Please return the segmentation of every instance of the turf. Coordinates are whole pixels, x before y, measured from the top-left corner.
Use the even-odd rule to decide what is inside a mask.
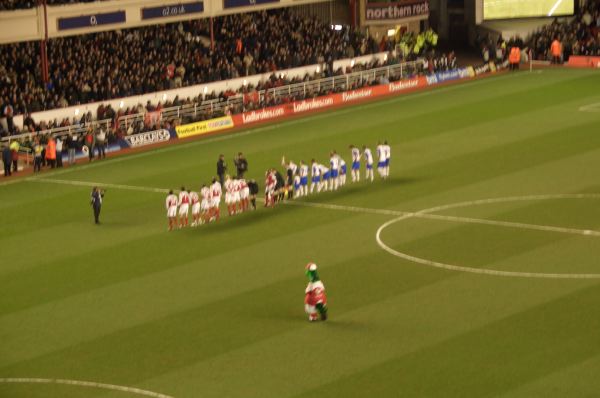
[[[325,159],[334,147],[349,161],[348,144],[375,146],[378,140],[388,139],[392,146],[392,179],[349,185],[337,192],[319,194],[301,202],[402,211],[412,211],[478,199],[534,195],[600,193],[600,112],[582,112],[579,107],[600,103],[600,75],[597,71],[550,69],[539,72],[507,74],[342,109],[226,135],[179,144],[50,173],[0,187],[1,230],[0,376],[84,380],[140,388],[177,397],[461,397],[470,396],[535,397],[596,396],[600,388],[600,348],[598,344],[600,279],[547,279],[492,276],[430,268],[391,255],[378,246],[374,233],[394,215],[309,206],[284,205],[224,219],[217,224],[167,233],[163,193],[111,188],[111,184],[177,189],[181,185],[197,188],[212,177],[218,155],[245,152],[250,164],[249,175],[261,181],[265,169],[279,164],[282,155],[295,160]],[[600,237],[411,217],[382,230],[381,238],[393,249],[430,260],[461,266],[519,272],[599,274]],[[600,231],[600,197],[579,199],[534,199],[451,208],[435,214]],[[0,383],[0,397],[136,397],[132,393],[62,385]],[[303,312],[304,264],[316,261],[329,294],[330,320],[310,325]],[[93,225],[88,186],[55,181],[107,184],[101,227]]]

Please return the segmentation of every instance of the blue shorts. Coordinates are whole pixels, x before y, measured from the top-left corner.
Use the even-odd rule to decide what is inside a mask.
[[[325,181],[330,179],[330,172],[327,172],[323,174],[323,180]]]
[[[312,183],[319,183],[321,178],[319,177],[321,176],[313,176],[312,179]]]
[[[366,166],[366,169],[371,170],[372,170],[373,166],[372,162],[370,165],[369,162]]]
[[[300,181],[300,185],[305,186],[307,185],[308,181],[308,177],[301,177]]]
[[[382,168],[385,167],[385,161],[382,161],[378,162],[378,168]]]
[[[386,159],[385,164],[385,166],[389,166],[390,159],[388,159],[390,158]]]
[[[333,178],[339,177],[338,176],[338,170],[330,170],[331,176]]]
[[[347,167],[348,166],[344,165],[342,166],[341,167],[341,174],[344,175],[347,173]]]
[[[360,168],[360,162],[358,161],[354,161],[352,164],[352,170],[359,170]]]
[[[300,184],[294,184],[294,190],[296,191],[300,189]]]

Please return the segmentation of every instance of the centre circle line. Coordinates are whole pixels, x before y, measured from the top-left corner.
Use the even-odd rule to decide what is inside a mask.
[[[118,391],[136,395],[157,398],[174,398],[171,396],[139,388],[103,383],[77,380],[63,379],[39,378],[19,378],[15,377],[13,378],[0,378],[0,383],[29,384],[48,384],[67,385],[100,389],[107,390]]]
[[[423,265],[454,271],[497,276],[528,278],[559,279],[600,279],[600,273],[545,273],[509,271],[454,265],[435,261],[410,255],[393,249],[384,243],[380,236],[383,230],[393,224],[411,218],[425,218],[438,219],[461,222],[483,223],[488,224],[556,232],[572,233],[589,236],[600,236],[600,231],[584,230],[556,227],[488,220],[472,219],[460,217],[437,215],[431,213],[443,210],[487,204],[522,201],[561,199],[600,199],[600,194],[550,194],[542,195],[517,196],[476,200],[438,206],[407,214],[388,221],[379,227],[375,237],[378,245],[387,252],[397,257]]]

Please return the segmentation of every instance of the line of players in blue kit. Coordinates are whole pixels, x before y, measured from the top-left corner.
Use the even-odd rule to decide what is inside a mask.
[[[302,160],[299,165],[290,160],[286,161],[285,157],[282,158],[282,164],[286,169],[287,179],[283,181],[283,177],[274,169],[268,170],[266,174],[265,187],[265,206],[272,206],[277,200],[281,200],[286,196],[296,198],[323,191],[334,191],[346,184],[347,167],[346,163],[334,149],[330,154],[329,167],[319,163],[313,158],[310,167]],[[352,160],[351,167],[351,174],[352,182],[360,182],[361,159],[365,161],[365,180],[373,182],[374,178],[374,158],[370,149],[365,146],[362,147],[362,151],[354,145],[350,145],[351,156]],[[389,168],[391,152],[389,144],[385,141],[378,144],[376,150],[378,175],[383,179],[387,179],[389,175]],[[309,177],[310,170],[310,191],[308,185]]]

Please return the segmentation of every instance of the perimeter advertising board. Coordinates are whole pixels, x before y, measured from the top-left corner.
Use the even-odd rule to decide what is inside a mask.
[[[176,128],[176,133],[179,138],[185,138],[195,136],[202,135],[213,132],[229,129],[234,127],[233,119],[230,115],[222,117],[204,121],[178,126]]]

